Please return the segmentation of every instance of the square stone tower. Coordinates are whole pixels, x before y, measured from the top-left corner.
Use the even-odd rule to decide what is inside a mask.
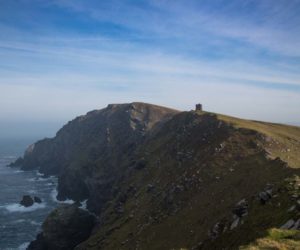
[[[202,108],[202,104],[198,103],[200,104],[196,104],[195,109],[197,111],[202,111],[203,109]]]

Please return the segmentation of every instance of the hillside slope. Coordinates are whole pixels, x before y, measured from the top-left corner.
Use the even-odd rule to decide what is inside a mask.
[[[256,239],[266,236],[268,229],[279,227],[290,219],[298,221],[300,208],[297,204],[298,198],[297,192],[300,157],[298,153],[300,148],[300,128],[283,125],[244,120],[221,115],[198,111],[182,112],[147,104],[135,103],[131,104],[110,105],[105,109],[89,113],[85,116],[77,118],[60,130],[55,138],[39,142],[16,164],[22,164],[23,169],[31,169],[38,166],[41,171],[47,174],[54,173],[59,176],[59,198],[88,199],[88,208],[97,214],[99,222],[88,239],[75,249],[235,249],[254,243]],[[294,205],[292,213],[286,211]]]
[[[288,167],[287,163],[275,157],[270,157],[270,148],[266,149],[265,145],[270,141],[269,137],[259,131],[243,127],[237,127],[213,114],[202,112],[183,112],[176,115],[168,122],[139,149],[139,157],[145,159],[146,165],[143,170],[132,170],[120,185],[122,191],[117,194],[115,198],[101,215],[101,224],[98,231],[86,242],[76,249],[194,249],[203,245],[203,249],[220,249],[220,245],[214,248],[207,242],[214,241],[218,236],[218,230],[213,229],[218,225],[230,228],[235,221],[232,211],[237,203],[243,200],[250,201],[261,192],[271,187],[275,189],[281,182],[285,178],[299,172]],[[276,227],[285,222],[274,220],[269,222],[269,226]],[[251,238],[238,243],[242,244],[250,241]],[[226,242],[223,241],[221,247],[226,248]],[[256,235],[251,233],[253,241]],[[239,246],[234,244],[231,249]],[[276,155],[276,149],[272,154]]]

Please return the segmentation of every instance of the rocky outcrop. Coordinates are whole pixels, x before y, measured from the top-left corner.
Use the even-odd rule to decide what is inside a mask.
[[[20,205],[24,206],[25,207],[29,207],[33,205],[35,203],[42,203],[42,201],[39,197],[35,196],[33,198],[29,195],[24,195],[21,201],[20,200]]]
[[[40,198],[36,196],[34,196],[34,202],[37,203],[42,203],[42,202],[41,198]]]
[[[25,207],[29,207],[33,205],[34,203],[34,201],[31,196],[27,195],[24,195],[21,201],[20,202],[21,205]]]
[[[42,232],[37,236],[36,240],[31,242],[27,249],[30,250],[68,250],[72,249],[80,243],[88,238],[96,222],[95,216],[85,210],[79,208],[74,205],[65,205],[54,210],[46,219],[42,226]]]

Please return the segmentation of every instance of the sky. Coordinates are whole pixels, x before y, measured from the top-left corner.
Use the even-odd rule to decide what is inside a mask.
[[[103,108],[110,103],[121,103],[139,101],[158,104],[182,110],[189,110],[194,108],[195,103],[202,103],[205,110],[252,119],[300,125],[300,0],[128,0],[0,0],[0,136],[25,135],[51,136],[61,126],[68,121],[91,110]]]

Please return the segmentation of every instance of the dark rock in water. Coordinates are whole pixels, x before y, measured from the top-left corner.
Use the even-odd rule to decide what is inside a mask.
[[[20,202],[21,205],[25,207],[29,207],[33,205],[34,204],[34,200],[28,195],[24,195],[21,201]]]
[[[8,167],[21,167],[23,163],[23,158],[19,157],[16,161],[9,164]]]
[[[28,247],[27,249],[34,250],[43,250],[48,249],[47,246],[46,241],[44,239],[43,233],[39,233],[36,238],[36,240],[32,241]]]
[[[42,201],[39,197],[35,196],[34,197],[34,202],[37,203],[42,203]]]
[[[82,205],[80,201],[76,201],[72,204],[78,207],[80,207]]]
[[[67,250],[74,249],[74,247],[88,238],[96,222],[95,216],[85,210],[81,209],[76,206],[72,205],[65,205],[52,211],[46,219],[42,226],[42,233],[39,234],[35,240],[31,242],[27,249],[30,250]]]

